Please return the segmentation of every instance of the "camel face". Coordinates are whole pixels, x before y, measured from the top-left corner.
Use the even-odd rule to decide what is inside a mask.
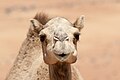
[[[42,43],[43,56],[45,63],[50,64],[54,64],[58,62],[62,62],[71,63],[69,64],[76,62],[77,58],[77,42],[79,39],[79,34],[80,34],[79,30],[80,32],[79,28],[75,27],[77,25],[74,25],[78,23],[77,22],[74,24],[73,24],[66,19],[61,17],[58,17],[54,18],[50,20],[43,26],[45,28],[41,30],[40,33],[40,39]]]

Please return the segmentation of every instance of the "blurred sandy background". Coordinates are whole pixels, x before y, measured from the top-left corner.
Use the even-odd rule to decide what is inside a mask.
[[[51,16],[62,16],[67,18],[72,22],[74,22],[76,18],[83,14],[84,15],[86,16],[85,24],[85,28],[82,31],[80,42],[78,46],[79,54],[78,61],[74,64],[76,64],[85,80],[120,80],[120,0],[0,0],[0,80],[4,80],[6,75],[7,75],[18,53],[20,47],[23,41],[26,37],[26,34],[28,30],[29,26],[29,19],[33,17],[39,11],[45,12]]]

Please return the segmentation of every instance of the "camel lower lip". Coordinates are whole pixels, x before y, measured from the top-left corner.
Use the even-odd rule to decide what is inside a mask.
[[[61,57],[60,62],[64,62],[65,60],[66,59],[62,58]]]

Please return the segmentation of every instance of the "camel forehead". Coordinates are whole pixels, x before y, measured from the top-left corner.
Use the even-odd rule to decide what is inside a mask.
[[[45,28],[40,32],[43,33],[44,33],[50,36],[53,36],[55,32],[57,35],[57,33],[61,33],[59,34],[61,35],[67,34],[68,35],[76,31],[78,31],[78,29],[74,28],[72,23],[67,20],[67,19],[61,17],[58,17],[54,18],[49,21],[45,24]]]
[[[60,28],[65,27],[63,28],[68,27],[72,26],[72,25],[67,19],[60,17],[56,17],[52,19],[46,23],[46,26],[57,28],[62,27]]]
[[[66,32],[67,31],[68,32],[72,30],[74,30],[74,28],[71,22],[70,23],[67,19],[60,17],[57,17],[53,18],[49,21],[47,22],[45,26],[47,27],[43,30],[49,32],[50,33],[58,31],[65,31]]]

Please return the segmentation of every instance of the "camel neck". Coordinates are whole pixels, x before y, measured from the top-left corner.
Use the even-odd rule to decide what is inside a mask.
[[[67,63],[57,63],[55,64],[49,65],[49,72],[50,80],[71,80],[71,65]]]

